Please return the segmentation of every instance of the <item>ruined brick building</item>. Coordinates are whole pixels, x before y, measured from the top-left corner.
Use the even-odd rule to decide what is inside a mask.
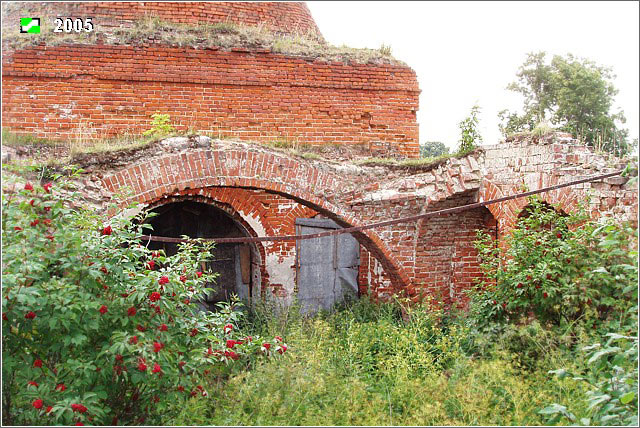
[[[3,11],[3,27],[22,12],[41,17],[52,26],[55,17],[92,18],[97,32],[68,39],[45,36],[30,44],[25,35],[3,36],[2,126],[16,133],[52,139],[78,139],[84,141],[127,133],[134,135],[150,127],[150,115],[156,112],[169,114],[176,128],[199,136],[170,138],[135,150],[79,158],[86,171],[83,181],[88,198],[96,205],[106,204],[117,194],[128,190],[126,201],[135,200],[158,213],[154,233],[164,236],[223,237],[291,235],[378,222],[499,197],[621,168],[620,160],[606,158],[579,144],[568,135],[555,134],[540,138],[522,137],[414,169],[353,162],[354,157],[414,158],[418,156],[418,83],[413,69],[386,56],[366,51],[334,51],[328,48],[304,3],[144,3],[37,3]],[[222,245],[208,268],[221,272],[221,296],[232,291],[252,300],[266,296],[287,300],[296,295],[309,306],[326,306],[348,292],[384,296],[404,289],[410,295],[428,292],[447,302],[463,302],[463,292],[481,275],[473,243],[478,229],[488,229],[498,240],[511,229],[528,201],[520,199],[450,215],[315,240]],[[604,215],[637,222],[637,192],[621,177],[542,194],[542,199],[569,213],[584,201],[594,218]],[[316,147],[323,156],[276,149],[280,147]],[[298,46],[302,34],[310,45]],[[171,244],[155,244],[173,252]]]

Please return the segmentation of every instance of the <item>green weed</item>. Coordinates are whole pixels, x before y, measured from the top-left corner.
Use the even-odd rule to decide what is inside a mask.
[[[273,305],[264,304],[251,310],[247,318],[252,330],[266,337],[282,332],[289,348],[283,359],[259,363],[210,389],[212,402],[204,407],[201,400],[190,400],[179,417],[166,422],[177,425],[205,424],[210,425],[541,425],[545,418],[536,412],[548,402],[566,399],[580,393],[585,388],[576,381],[550,382],[547,375],[521,371],[510,352],[494,349],[487,358],[471,357],[462,346],[471,332],[462,319],[447,317],[426,307],[403,308],[397,303],[377,304],[364,298],[331,314],[324,313],[314,318],[304,318],[295,310],[276,312]]]

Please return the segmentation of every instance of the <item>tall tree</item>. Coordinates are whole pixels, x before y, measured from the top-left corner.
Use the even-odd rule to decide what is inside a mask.
[[[628,141],[628,131],[620,127],[626,120],[622,111],[614,114],[610,112],[617,91],[611,82],[615,77],[609,68],[600,66],[590,60],[577,58],[569,53],[566,57],[555,55],[549,64],[546,60],[546,52],[530,53],[516,75],[518,80],[508,85],[507,89],[521,93],[524,97],[523,114],[503,110],[498,114],[502,122],[500,128],[505,136],[513,132],[532,131],[538,124],[549,122],[562,130],[569,132],[590,146],[620,155],[629,152],[631,146]]]

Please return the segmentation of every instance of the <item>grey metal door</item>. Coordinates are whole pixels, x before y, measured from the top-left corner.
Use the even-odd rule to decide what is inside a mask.
[[[301,304],[301,311],[306,314],[312,314],[321,309],[330,310],[336,303],[340,303],[351,297],[357,297],[358,293],[357,279],[360,260],[359,244],[349,233],[297,241],[297,251],[296,255],[298,299]],[[331,219],[304,219],[300,218],[295,221],[297,234],[312,234],[334,229],[342,228]]]

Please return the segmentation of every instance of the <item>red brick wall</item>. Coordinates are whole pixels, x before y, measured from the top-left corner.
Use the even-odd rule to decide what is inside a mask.
[[[293,142],[319,144],[361,144],[372,149],[386,143],[390,147],[388,155],[418,157],[418,126],[416,120],[419,92],[415,73],[409,67],[386,65],[324,63],[258,51],[201,50],[188,48],[77,45],[52,47],[41,46],[5,54],[3,58],[3,125],[15,131],[50,138],[68,138],[78,134],[78,128],[96,138],[128,132],[137,133],[150,127],[150,115],[155,112],[168,113],[179,130],[189,129],[248,140],[269,141],[284,139]]]
[[[47,15],[74,18],[92,17],[95,25],[112,25],[151,16],[167,21],[191,24],[230,22],[236,24],[252,26],[262,25],[271,30],[283,33],[308,33],[321,35],[305,3],[301,2],[80,2],[74,3],[51,2],[19,5],[22,11],[31,13],[30,17]]]
[[[479,208],[453,215],[439,216],[413,222],[402,223],[375,229],[381,238],[390,248],[396,259],[405,269],[409,278],[409,283],[405,290],[412,297],[431,295],[436,296],[446,305],[454,303],[463,306],[467,300],[463,290],[469,289],[482,276],[477,252],[473,244],[477,238],[476,231],[480,229],[490,231],[494,238],[497,224],[490,211],[485,208]],[[393,200],[373,202],[352,207],[357,217],[362,218],[364,223],[371,223],[395,219],[458,206],[475,202],[477,192],[467,191],[437,202],[427,203],[424,198],[400,198]],[[374,258],[369,264],[361,267],[360,282],[369,285],[369,293],[380,295],[388,295],[399,290],[391,285],[378,265]],[[367,254],[364,249],[361,253],[361,259],[368,261]]]
[[[477,251],[474,246],[474,242],[477,238],[476,230],[487,230],[494,238],[496,234],[496,223],[489,211],[485,208],[479,208],[452,215],[432,218],[422,223],[417,236],[415,252],[415,266],[413,284],[417,292],[432,295],[439,296],[439,300],[447,304],[455,304],[461,307],[465,305],[468,300],[464,292],[473,287],[482,276]],[[436,209],[459,205],[454,199]]]

